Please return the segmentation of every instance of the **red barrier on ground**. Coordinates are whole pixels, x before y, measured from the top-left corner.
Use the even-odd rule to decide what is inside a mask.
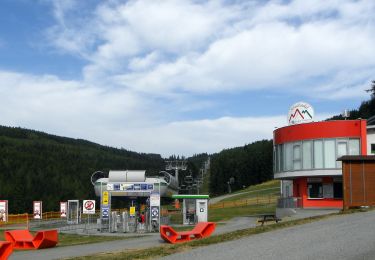
[[[209,236],[214,232],[215,228],[215,223],[213,222],[200,222],[195,226],[193,230],[189,231],[185,231],[179,232],[175,231],[172,227],[164,225],[163,224],[160,228],[160,234],[162,238],[163,239],[167,242],[174,244],[177,243],[189,241],[195,239],[199,239],[204,238]]]
[[[0,260],[7,260],[10,255],[11,255],[13,251],[13,247],[11,243],[7,241],[0,241]]]
[[[13,244],[14,249],[39,249],[53,247],[58,243],[58,235],[57,230],[52,230],[38,231],[34,237],[28,230],[14,230],[10,231],[5,231],[5,239]]]

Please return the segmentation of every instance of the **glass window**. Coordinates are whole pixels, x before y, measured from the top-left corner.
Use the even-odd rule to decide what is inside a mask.
[[[333,183],[324,183],[323,186],[323,197],[326,198],[333,198],[334,196]]]
[[[359,139],[350,139],[349,142],[349,155],[359,155],[360,153],[359,148],[360,150],[360,146]]]
[[[311,169],[312,167],[312,142],[310,141],[304,141],[303,144],[302,152],[303,156],[303,169]]]
[[[371,144],[371,154],[375,154],[375,144]]]
[[[347,155],[347,142],[345,141],[340,140],[339,142],[338,140],[337,147],[337,158],[340,158],[342,156]],[[342,162],[340,161],[335,162],[337,163],[337,167],[340,168],[342,167]]]
[[[277,146],[274,146],[273,149],[273,172],[277,172],[276,166],[277,164],[276,149]]]
[[[293,147],[293,169],[296,170],[300,170],[301,168],[301,148],[300,144],[295,144]]]
[[[288,171],[292,170],[293,162],[293,145],[292,143],[288,143],[284,145],[285,147],[285,157],[284,168],[287,172]]]
[[[298,170],[305,169],[303,170],[316,169],[328,169],[341,168],[341,162],[336,161],[337,158],[345,155],[360,155],[360,139],[342,139],[330,139],[310,140],[301,142],[287,143],[275,146],[274,157],[275,155],[274,166],[275,172]],[[375,144],[372,144],[371,148],[371,152],[375,154]]]
[[[317,140],[315,141],[314,142],[314,154],[313,152],[314,158],[314,168],[323,168],[323,142],[321,140]]]
[[[334,168],[336,167],[336,163],[335,144],[335,140],[325,140],[324,143],[324,161],[325,167],[323,168]]]
[[[339,141],[337,147],[338,147],[337,152],[337,156],[340,157],[346,155],[347,155],[347,142],[345,141]]]
[[[279,171],[283,171],[284,169],[284,163],[283,165],[284,157],[283,159],[284,154],[283,149],[283,145],[279,145]]]
[[[311,198],[322,198],[323,196],[323,194],[322,183],[308,183],[308,197]]]

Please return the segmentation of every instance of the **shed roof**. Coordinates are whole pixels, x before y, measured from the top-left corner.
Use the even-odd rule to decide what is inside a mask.
[[[375,161],[375,155],[346,155],[337,159],[337,161]]]

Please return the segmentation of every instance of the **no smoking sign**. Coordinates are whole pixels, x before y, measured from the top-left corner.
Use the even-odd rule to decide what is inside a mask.
[[[95,200],[84,200],[83,203],[83,214],[95,214]]]

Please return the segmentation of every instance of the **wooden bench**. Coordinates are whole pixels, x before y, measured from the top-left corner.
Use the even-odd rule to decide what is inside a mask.
[[[58,235],[57,230],[50,230],[38,231],[34,237],[28,230],[13,230],[11,231],[5,231],[5,239],[11,243],[15,249],[39,249],[53,247],[58,243]]]
[[[216,224],[213,222],[200,222],[190,231],[183,231],[179,232],[175,231],[172,227],[164,225],[163,224],[160,228],[160,232],[161,238],[167,242],[174,244],[176,243],[185,242],[195,239],[199,239],[204,238],[209,236],[214,232]]]
[[[257,223],[261,223],[261,226],[263,226],[265,222],[271,221],[275,221],[277,223],[282,220],[279,218],[277,218],[275,214],[262,214],[264,215],[259,215],[261,219],[257,221],[259,222]]]
[[[7,241],[0,241],[0,260],[7,260],[10,255],[11,255],[13,251],[13,247],[11,243]]]

